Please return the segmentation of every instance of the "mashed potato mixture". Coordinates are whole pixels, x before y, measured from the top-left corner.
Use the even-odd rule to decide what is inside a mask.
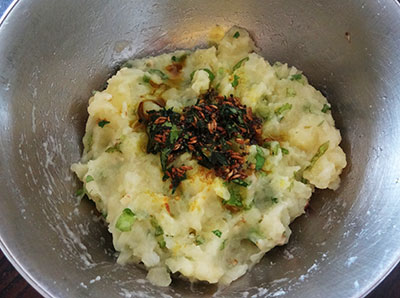
[[[171,283],[170,273],[179,273],[192,281],[198,280],[227,284],[240,277],[255,264],[273,247],[286,244],[291,233],[289,225],[295,218],[303,214],[314,189],[336,189],[339,185],[339,176],[346,165],[346,157],[339,145],[342,136],[335,126],[327,99],[307,82],[307,78],[297,69],[281,63],[270,64],[255,52],[255,44],[245,30],[234,27],[218,39],[215,46],[194,51],[178,51],[168,54],[129,61],[108,82],[107,88],[90,98],[82,160],[71,168],[85,184],[81,194],[86,193],[103,215],[113,236],[114,247],[119,252],[118,263],[143,263],[148,270],[148,279],[156,285],[167,286]]]

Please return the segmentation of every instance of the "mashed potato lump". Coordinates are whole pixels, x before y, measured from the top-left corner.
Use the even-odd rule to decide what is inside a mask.
[[[264,254],[275,246],[287,244],[291,231],[288,224],[303,213],[314,189],[336,189],[339,185],[339,176],[346,165],[346,156],[339,146],[341,136],[331,115],[330,106],[325,97],[308,83],[307,78],[297,69],[281,63],[270,64],[255,52],[254,42],[245,30],[233,27],[210,48],[191,51],[181,51],[128,61],[109,81],[106,89],[93,95],[89,101],[89,117],[84,138],[84,152],[80,162],[72,165],[72,169],[84,184],[84,191],[103,215],[113,236],[114,247],[119,252],[118,263],[143,263],[148,270],[148,279],[156,285],[167,286],[171,283],[170,273],[179,273],[192,281],[199,280],[217,283],[228,284],[241,276],[262,258]],[[211,91],[222,100],[237,98],[244,109],[261,121],[257,132],[263,141],[245,143],[243,139],[230,146],[241,149],[242,175],[240,179],[228,172],[218,175],[216,169],[210,169],[201,164],[201,158],[196,159],[189,149],[173,159],[162,162],[168,141],[175,136],[174,142],[183,134],[167,118],[156,121],[166,127],[169,139],[156,136],[160,152],[149,153],[149,129],[141,118],[150,116],[150,110],[167,110],[181,115]],[[171,189],[171,173],[166,176],[165,165],[168,161],[172,165],[186,165],[175,188]],[[219,123],[206,125],[217,133]],[[227,162],[217,157],[217,164]],[[239,118],[230,118],[243,124]]]

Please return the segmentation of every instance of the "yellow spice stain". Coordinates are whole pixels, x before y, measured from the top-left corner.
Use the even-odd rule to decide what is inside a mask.
[[[225,34],[225,31],[223,27],[219,25],[217,25],[211,29],[209,33],[208,40],[209,38],[209,43],[217,43],[221,41]]]

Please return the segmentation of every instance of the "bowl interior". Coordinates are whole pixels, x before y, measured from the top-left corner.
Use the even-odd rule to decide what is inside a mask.
[[[158,1],[154,0],[116,1],[77,1],[24,0],[18,2],[0,26],[0,162],[0,244],[17,268],[46,296],[69,297],[157,296],[164,295],[190,297],[215,294],[222,297],[284,295],[288,297],[348,297],[366,294],[394,265],[400,257],[400,227],[398,214],[400,210],[400,160],[395,153],[400,144],[400,74],[400,30],[400,8],[394,0],[370,1],[285,1]],[[236,24],[249,30],[266,60],[287,62],[303,70],[313,84],[329,98],[337,127],[342,131],[342,146],[347,155],[348,165],[343,174],[341,187],[336,191],[316,191],[307,214],[292,223],[293,234],[288,245],[273,250],[250,272],[225,289],[202,283],[192,285],[177,278],[169,288],[155,288],[145,280],[146,272],[137,266],[117,266],[110,236],[94,210],[94,205],[85,199],[80,204],[73,195],[80,185],[68,167],[79,159],[82,148],[81,142],[87,117],[86,106],[92,90],[102,89],[106,81],[124,60],[178,49],[207,46],[208,31],[217,24],[227,28]]]

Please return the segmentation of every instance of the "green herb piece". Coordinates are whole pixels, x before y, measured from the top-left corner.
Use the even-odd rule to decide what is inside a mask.
[[[325,120],[323,120],[316,126],[319,127],[323,124]]]
[[[154,234],[156,237],[164,234],[162,227],[158,224],[157,220],[152,216],[151,219],[151,224],[154,229],[155,229],[155,233]]]
[[[225,239],[222,243],[220,247],[220,250],[223,250],[225,248],[227,239]]]
[[[300,183],[301,182],[304,184],[309,184],[309,180],[304,178],[305,177],[301,177],[300,179]]]
[[[193,79],[194,75],[197,70],[195,70],[191,72],[190,76],[190,80],[193,81]]]
[[[156,69],[150,69],[148,72],[151,74],[155,74],[159,76],[159,78],[160,76],[162,80],[168,80],[169,78],[165,73],[160,70]]]
[[[91,175],[87,175],[86,178],[86,183],[88,183],[92,181],[94,181],[94,179]]]
[[[122,153],[121,148],[120,150],[121,142],[117,142],[115,145],[106,149],[105,152],[110,153],[112,153],[117,152]]]
[[[255,165],[255,169],[258,171],[261,170],[264,165],[265,161],[264,153],[261,147],[257,145],[256,146],[256,152],[257,152],[255,156],[256,161]]]
[[[135,220],[135,215],[130,208],[125,208],[117,220],[116,224],[116,228],[121,231],[124,232],[132,231],[131,230],[131,228]]]
[[[248,61],[249,59],[249,57],[246,57],[240,60],[240,61],[235,64],[232,70],[232,72],[233,72],[241,67],[243,63]]]
[[[321,112],[326,113],[330,110],[331,110],[331,109],[330,105],[326,104],[324,104],[322,110],[321,108]]]
[[[291,97],[297,96],[296,95],[297,93],[296,92],[293,88],[287,88],[286,91],[286,96]]]
[[[85,189],[84,188],[80,188],[82,189],[79,189],[75,192],[75,196],[79,197],[84,195],[85,193]]]
[[[286,103],[285,104],[279,107],[275,110],[275,114],[277,115],[281,115],[282,113],[291,109],[292,108],[292,104]]]
[[[235,207],[243,207],[242,198],[240,194],[240,192],[238,188],[231,186],[233,185],[228,185],[228,190],[230,194],[230,196],[229,200],[223,200],[223,204]]]
[[[249,186],[249,183],[248,183],[241,179],[237,178],[238,179],[234,179],[230,182],[232,182],[241,186],[245,187]]]
[[[240,34],[237,30],[233,36],[233,38],[237,39],[239,36],[240,38]]]
[[[235,87],[233,88],[237,87],[237,86],[239,82],[238,79],[239,81],[240,77],[236,75],[234,75],[234,79],[231,83],[232,87]]]
[[[203,237],[199,236],[198,235],[195,239],[195,243],[196,245],[200,245],[204,243],[205,241]]]
[[[132,68],[133,66],[132,62],[131,61],[127,61],[120,67],[122,68],[126,67],[127,68]]]
[[[302,74],[295,74],[291,76],[290,79],[292,81],[298,81],[302,79]]]
[[[177,128],[177,126],[176,125],[172,125],[170,133],[169,138],[170,143],[173,144],[176,142],[180,135],[181,130]]]
[[[283,148],[281,147],[282,154],[287,155],[289,154],[289,150],[285,148]]]
[[[220,83],[218,83],[215,88],[217,91],[219,89],[220,85]]]
[[[214,230],[211,232],[219,238],[221,237],[222,233],[221,231],[217,229],[218,230]]]
[[[225,71],[224,68],[220,67],[218,70],[218,74],[221,75],[223,75]]]
[[[165,242],[164,237],[160,237],[157,242],[158,242],[160,248],[165,248],[166,246],[166,240]]]
[[[208,73],[208,75],[211,83],[215,78],[215,75],[211,72],[212,71],[206,68],[203,68],[205,69],[201,69],[203,70]]]
[[[172,61],[175,62],[182,62],[187,58],[187,54],[183,54],[183,55],[179,57],[173,56],[171,58]]]
[[[152,80],[151,79],[149,76],[145,75],[143,77],[143,82],[148,83]]]
[[[310,165],[305,169],[309,169],[312,168],[320,157],[328,150],[329,146],[329,141],[328,141],[324,143],[319,147],[317,152],[313,157],[310,162]]]
[[[264,237],[261,232],[256,229],[252,229],[249,231],[248,238],[249,240],[255,244],[257,244],[258,240],[263,239]]]
[[[100,120],[102,121],[98,122],[98,126],[102,128],[106,125],[110,123],[109,121],[105,120]]]
[[[277,204],[278,202],[278,198],[274,197],[271,198],[272,203]]]

